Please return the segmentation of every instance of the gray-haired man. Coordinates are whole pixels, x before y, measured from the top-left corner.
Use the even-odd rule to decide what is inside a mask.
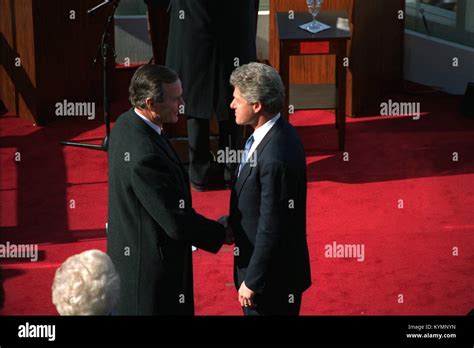
[[[240,303],[246,315],[299,315],[302,294],[311,284],[309,256],[306,238],[306,188],[307,184],[305,155],[303,146],[294,128],[280,116],[284,98],[284,88],[280,77],[274,69],[266,65],[258,63],[251,63],[237,68],[231,75],[230,81],[234,88],[234,97],[231,106],[235,111],[236,123],[240,125],[249,125],[255,129],[247,142],[244,156],[246,160],[241,164],[238,177],[232,189],[229,222],[235,238],[236,248],[234,267],[235,284],[238,290]],[[254,155],[257,161],[248,161]]]

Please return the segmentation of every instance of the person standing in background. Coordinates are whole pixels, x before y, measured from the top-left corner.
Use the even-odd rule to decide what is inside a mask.
[[[205,191],[223,181],[230,186],[237,165],[226,162],[225,166],[211,165],[209,137],[210,116],[215,112],[219,125],[219,149],[241,149],[242,128],[235,124],[235,115],[229,106],[232,99],[232,89],[229,83],[229,77],[236,67],[256,60],[256,21],[258,0],[171,0],[169,33],[166,65],[178,73],[183,83],[183,96],[186,103],[184,112],[187,117],[187,127],[189,151],[189,172],[191,187],[198,191]]]
[[[147,23],[150,40],[151,40],[153,56],[152,60],[154,64],[159,64],[164,65],[166,61],[166,47],[168,42],[169,28],[169,14],[170,0],[145,0],[147,7]]]

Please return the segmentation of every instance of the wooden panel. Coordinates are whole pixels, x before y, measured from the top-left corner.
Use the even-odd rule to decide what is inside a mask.
[[[333,56],[301,56],[290,58],[290,84],[296,84],[315,83],[328,84],[335,83],[335,61]],[[279,58],[278,39],[275,12],[286,12],[291,10],[295,12],[307,11],[306,0],[271,0],[270,3],[270,64],[278,70],[279,68]],[[323,3],[322,10],[346,10],[350,19],[352,14],[352,0],[327,0]]]
[[[331,84],[335,83],[335,61],[334,56],[328,55],[314,56],[308,55],[310,56],[294,56],[290,57],[290,84]]]
[[[37,107],[38,95],[38,83],[36,74],[35,53],[33,14],[33,10],[30,0],[15,1],[15,7],[16,7],[14,28],[14,39],[16,42],[18,54],[21,60],[20,76],[22,76],[16,85],[17,89],[18,103],[18,113],[28,120],[34,121],[38,111]]]
[[[0,62],[1,60],[0,69],[0,97],[8,111],[13,112],[16,108],[16,104],[15,91],[12,78],[7,72],[13,70],[13,58],[15,55],[11,48],[13,40],[12,37],[12,20],[11,15],[13,1],[5,0],[0,0],[0,24]]]
[[[17,114],[21,114],[24,119],[35,122],[36,106],[36,74],[34,57],[33,32],[32,8],[29,0],[2,0],[1,6],[4,19],[2,21],[2,45],[4,69],[2,75],[2,96],[9,112],[13,112]],[[19,57],[20,66],[15,66]]]
[[[98,3],[94,0],[74,1],[50,0],[1,0],[2,20],[2,57],[5,57],[5,68],[2,72],[1,82],[2,86],[2,98],[10,111],[34,123],[43,124],[54,119],[55,104],[63,100],[102,103],[102,72],[100,62],[94,67],[92,62],[97,52],[101,34],[105,25],[107,16],[111,9],[110,5],[101,9],[93,17],[85,12]],[[16,56],[21,58],[21,67],[14,66]],[[112,57],[110,66],[114,66]],[[113,46],[113,29],[111,41]]]
[[[347,72],[346,82],[347,86],[346,107],[348,115],[359,115],[367,107],[389,91],[399,89],[403,78],[403,60],[404,20],[398,20],[398,10],[405,10],[405,0],[326,0],[323,4],[322,10],[346,10],[349,16],[353,38],[348,43],[350,66]],[[329,84],[335,81],[335,66],[334,57],[329,56],[301,56],[290,58],[290,84]],[[306,0],[270,0],[270,64],[279,70],[279,48],[275,12],[296,11],[307,11]]]

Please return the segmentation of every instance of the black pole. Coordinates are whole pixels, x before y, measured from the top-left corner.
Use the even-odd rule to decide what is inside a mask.
[[[110,48],[108,41],[113,17],[118,6],[119,0],[109,1],[111,0],[105,0],[104,2],[87,11],[87,13],[93,13],[100,8],[109,3],[113,5],[112,11],[108,17],[106,25],[100,43],[98,56],[95,58],[94,63],[98,62],[97,61],[100,53],[102,57],[103,81],[103,103],[104,121],[106,129],[106,134],[101,144],[90,144],[78,142],[66,141],[62,141],[61,144],[67,146],[73,146],[105,151],[108,151],[108,142],[110,134],[110,110],[109,99],[108,76],[108,55]]]
[[[113,9],[111,14],[108,18],[106,28],[102,38],[102,50],[103,72],[103,101],[104,119],[106,130],[106,135],[103,141],[102,146],[103,150],[107,152],[108,146],[108,142],[110,134],[110,116],[109,93],[109,87],[107,75],[108,65],[108,56],[109,46],[108,39],[110,35],[110,31],[112,24],[112,20],[115,12],[118,5],[118,1],[115,1],[113,5]]]

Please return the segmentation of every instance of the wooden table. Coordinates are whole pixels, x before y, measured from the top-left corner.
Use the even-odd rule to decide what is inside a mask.
[[[277,12],[277,23],[280,47],[280,73],[285,89],[285,102],[282,115],[287,119],[289,111],[290,79],[289,73],[290,67],[290,56],[313,54],[331,54],[336,56],[336,85],[337,95],[335,108],[336,110],[336,126],[338,130],[338,139],[339,150],[343,151],[345,148],[346,88],[346,66],[344,66],[344,60],[347,56],[347,40],[351,39],[351,34],[347,19],[347,12],[343,11],[324,11],[317,17],[319,21],[332,27],[319,33],[313,34],[298,27],[301,25],[309,22],[313,19],[310,14],[306,12],[295,12],[293,17],[287,12]],[[301,50],[301,44],[307,42],[324,42],[328,43],[328,50],[315,53]]]

